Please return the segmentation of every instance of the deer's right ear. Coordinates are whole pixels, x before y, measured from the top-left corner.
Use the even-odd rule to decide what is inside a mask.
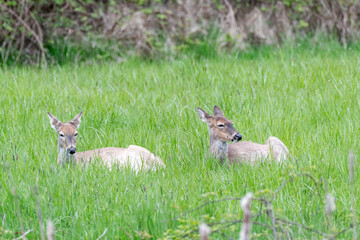
[[[200,118],[203,122],[208,123],[208,122],[211,117],[211,115],[210,115],[203,110],[199,107],[196,109],[198,110],[198,114]]]
[[[55,131],[59,132],[60,128],[62,127],[63,123],[56,118],[56,117],[52,115],[48,112],[48,114],[50,121],[51,126]]]

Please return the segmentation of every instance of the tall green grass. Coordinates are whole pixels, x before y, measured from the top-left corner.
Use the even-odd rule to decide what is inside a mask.
[[[351,225],[351,192],[348,169],[348,155],[351,148],[359,157],[360,109],[360,48],[342,50],[338,45],[330,43],[314,48],[309,44],[268,49],[264,48],[236,55],[208,58],[181,58],[171,61],[142,61],[135,59],[119,63],[55,66],[45,70],[33,68],[0,68],[0,81],[2,92],[0,96],[0,238],[14,238],[29,230],[28,239],[41,239],[40,225],[50,220],[54,223],[56,239],[97,239],[107,228],[104,239],[145,238],[149,233],[154,239],[175,236],[180,238],[196,228],[199,222],[211,223],[242,218],[242,212],[239,201],[227,201],[211,204],[175,219],[180,215],[207,202],[228,197],[241,197],[251,191],[258,197],[267,196],[273,192],[285,181],[297,174],[307,174],[315,179],[318,186],[308,177],[298,176],[278,193],[273,203],[275,217],[292,221],[329,234],[334,234]],[[57,153],[57,135],[50,126],[46,111],[67,122],[80,111],[83,111],[77,146],[78,151],[110,146],[123,147],[133,144],[142,146],[157,154],[165,161],[166,169],[155,173],[135,174],[128,170],[109,170],[100,165],[59,167],[56,163]],[[216,160],[206,156],[209,141],[207,126],[198,118],[196,110],[198,106],[209,112],[216,103],[246,140],[264,143],[270,135],[277,136],[287,145],[293,157],[283,165],[265,163],[252,166],[243,164],[228,167],[219,165]],[[293,239],[320,238],[317,234],[298,227],[278,224],[279,235],[288,232]],[[324,196],[326,187],[336,200],[336,209],[328,224],[324,212]],[[212,234],[213,239],[222,239],[226,235],[238,239],[241,223]],[[355,214],[359,216],[359,163],[355,164]],[[272,238],[272,231],[255,225],[252,231],[254,237],[262,239]],[[263,213],[256,221],[271,225],[271,218]],[[346,231],[338,237],[346,240],[352,236],[352,231]],[[260,211],[261,205],[255,201],[252,206],[253,213]]]

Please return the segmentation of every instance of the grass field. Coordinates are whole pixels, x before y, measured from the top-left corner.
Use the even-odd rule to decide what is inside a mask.
[[[40,239],[49,219],[55,224],[55,239],[96,239],[104,233],[101,239],[196,238],[198,223],[205,222],[213,227],[212,239],[238,238],[241,222],[228,227],[218,222],[242,219],[243,214],[239,201],[231,200],[213,203],[193,211],[189,211],[211,201],[232,197],[241,197],[250,191],[257,197],[269,197],[288,179],[295,177],[277,193],[272,203],[275,217],[302,225],[332,236],[349,227],[353,220],[350,204],[355,200],[355,213],[357,222],[360,209],[359,197],[360,115],[360,48],[343,50],[337,45],[327,44],[313,48],[306,46],[288,46],[278,49],[262,48],[238,55],[203,58],[186,57],[171,61],[143,61],[135,59],[124,62],[92,65],[52,67],[44,70],[29,67],[0,69],[0,147],[1,155],[0,178],[0,239],[12,239],[31,229],[27,239]],[[57,135],[50,125],[47,110],[63,121],[68,121],[79,112],[83,111],[77,144],[78,151],[110,146],[125,147],[131,144],[143,146],[160,156],[165,161],[166,169],[155,173],[134,174],[128,170],[109,170],[100,165],[59,167],[56,162],[57,154]],[[264,163],[253,166],[243,164],[230,167],[219,165],[216,160],[206,156],[209,143],[207,126],[198,117],[196,109],[199,106],[210,113],[216,103],[246,140],[264,143],[270,135],[277,136],[287,145],[293,157],[282,165]],[[305,228],[278,221],[276,230],[279,237],[298,239],[318,239],[322,236]],[[252,211],[255,215],[262,208],[262,214],[252,220],[271,226],[271,219],[264,211],[265,205],[253,200]],[[349,177],[348,156],[351,149],[355,152],[355,191],[353,196]],[[273,232],[268,227],[253,225],[252,232],[254,238],[273,239]],[[328,218],[324,211],[326,190],[335,197],[336,209]],[[340,239],[351,239],[354,231],[350,229],[336,236]]]

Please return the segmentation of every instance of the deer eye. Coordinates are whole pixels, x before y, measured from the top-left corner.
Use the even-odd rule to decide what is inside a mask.
[[[60,138],[61,137],[64,137],[64,134],[63,133],[59,133]]]
[[[76,137],[78,134],[79,133],[75,133],[74,136]]]
[[[224,124],[223,123],[219,123],[217,126],[220,128],[223,128],[224,126]]]

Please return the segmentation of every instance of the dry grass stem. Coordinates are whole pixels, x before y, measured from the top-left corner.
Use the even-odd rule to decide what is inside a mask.
[[[200,224],[199,228],[200,240],[208,240],[211,232],[211,229],[207,224],[203,223],[201,224]]]
[[[53,222],[50,220],[48,220],[47,225],[47,230],[46,235],[47,233],[47,238],[48,240],[52,240],[56,239],[54,237],[55,230]]]
[[[355,156],[352,150],[349,153],[349,163],[348,161],[349,167],[350,184],[351,190],[351,208],[352,216],[353,234],[353,240],[357,240],[357,224],[356,220],[355,201],[355,195],[354,190],[355,192],[354,185],[354,174]]]
[[[244,212],[244,218],[242,226],[240,233],[240,240],[249,240],[251,237],[251,223],[252,225],[251,218],[251,202],[253,195],[252,193],[247,193],[241,202],[241,206]]]

